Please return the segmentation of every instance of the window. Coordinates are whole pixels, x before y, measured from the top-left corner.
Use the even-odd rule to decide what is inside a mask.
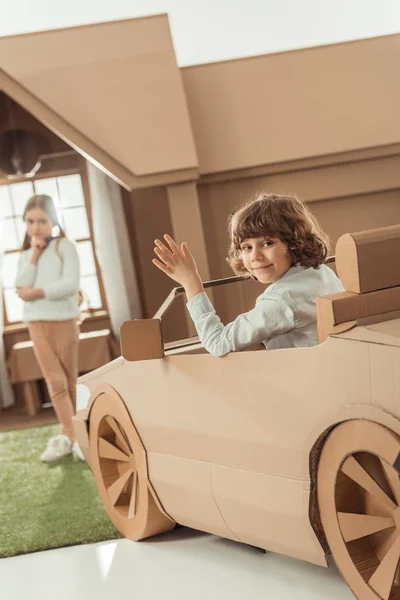
[[[22,217],[27,200],[34,194],[46,194],[52,197],[56,206],[60,224],[68,236],[76,242],[80,260],[81,274],[81,288],[84,298],[81,310],[94,309],[102,309],[103,305],[87,214],[81,178],[80,173],[27,181],[0,186],[0,233],[4,254],[2,264],[2,274],[3,290],[6,318],[6,323],[14,323],[22,320],[23,303],[16,294],[14,284],[19,256],[19,250],[22,244],[25,233],[25,228]]]

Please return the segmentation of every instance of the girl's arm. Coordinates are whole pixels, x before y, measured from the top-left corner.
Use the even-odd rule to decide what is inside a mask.
[[[79,290],[80,276],[79,257],[75,246],[71,241],[62,237],[59,248],[63,264],[62,277],[61,281],[50,284],[43,287],[44,297],[50,300],[61,300],[78,293]]]
[[[47,245],[46,241],[33,236],[31,239],[31,252],[25,251],[20,253],[17,270],[17,276],[15,282],[15,287],[20,288],[33,288],[36,277],[36,269],[37,263],[40,257]],[[43,294],[41,295],[36,294],[36,297],[43,297]],[[26,297],[21,299],[26,300]],[[34,299],[33,297],[28,299]]]
[[[36,275],[36,263],[31,263],[28,258],[29,251],[24,251],[20,253],[17,270],[17,274],[15,282],[15,287],[33,287],[35,281]]]

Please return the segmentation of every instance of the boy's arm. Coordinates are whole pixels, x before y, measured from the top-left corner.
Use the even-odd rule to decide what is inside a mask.
[[[193,280],[191,280],[185,283],[184,287],[186,295],[188,301],[197,295],[205,291],[204,290],[203,284],[199,276],[193,278]]]
[[[267,340],[271,337],[291,331],[295,327],[294,313],[281,299],[269,298],[262,298],[251,311],[241,314],[232,322],[224,326],[217,315],[213,306],[206,293],[200,293],[188,300],[187,307],[194,323],[201,342],[208,352],[215,356],[222,356],[230,352],[242,351],[250,346]]]

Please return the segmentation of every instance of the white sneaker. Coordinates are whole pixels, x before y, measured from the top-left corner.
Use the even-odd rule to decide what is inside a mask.
[[[72,453],[72,445],[70,439],[65,434],[60,434],[56,436],[49,439],[47,446],[45,450],[40,457],[41,461],[46,462],[51,462],[57,460],[66,456]]]
[[[83,454],[77,441],[75,441],[72,446],[72,451],[77,457],[83,461],[85,461],[86,460],[84,455]]]

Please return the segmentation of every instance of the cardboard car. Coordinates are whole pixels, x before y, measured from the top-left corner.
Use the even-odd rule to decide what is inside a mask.
[[[110,518],[123,535],[135,541],[173,529],[176,523],[327,567],[326,555],[331,552],[343,576],[359,600],[400,599],[400,226],[341,236],[336,247],[336,268],[347,291],[316,300],[320,343],[309,348],[262,351],[254,350],[213,358],[197,341],[189,340],[167,347],[162,338],[162,317],[174,297],[183,290],[175,289],[154,318],[127,322],[121,327],[121,357],[79,379],[91,391],[89,405],[73,419],[77,438],[96,479],[99,493]],[[238,278],[228,279],[231,286]]]

